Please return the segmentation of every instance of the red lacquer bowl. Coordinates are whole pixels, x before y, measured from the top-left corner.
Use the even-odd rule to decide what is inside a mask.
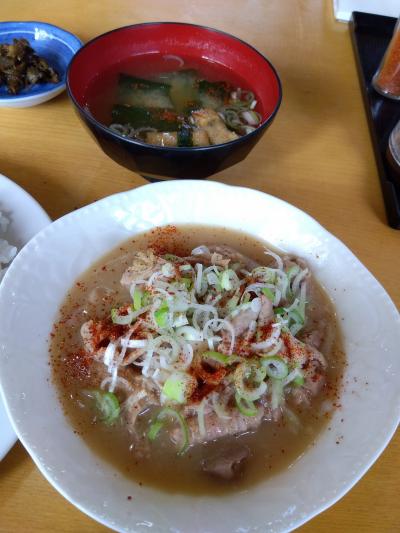
[[[79,50],[71,62],[67,75],[67,87],[68,93],[80,116],[94,135],[104,152],[118,163],[136,172],[155,178],[205,178],[244,159],[272,122],[280,106],[282,95],[281,83],[275,69],[268,59],[247,43],[226,33],[214,29],[191,24],[168,22],[133,25],[117,29],[96,37]],[[97,120],[89,111],[87,99],[88,89],[95,78],[116,65],[133,56],[154,53],[192,58],[196,61],[203,59],[230,70],[238,77],[246,81],[249,87],[256,95],[259,103],[257,108],[263,119],[261,125],[254,131],[228,143],[203,147],[180,148],[160,147],[119,136]]]

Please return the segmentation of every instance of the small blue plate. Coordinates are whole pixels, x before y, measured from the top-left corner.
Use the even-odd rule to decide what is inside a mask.
[[[33,21],[15,22],[0,22],[0,44],[12,43],[13,38],[24,38],[28,40],[31,46],[40,57],[44,57],[47,61],[58,73],[60,77],[60,82],[56,84],[49,83],[45,84],[36,84],[23,90],[16,95],[9,94],[5,85],[0,85],[0,107],[27,107],[36,105],[46,101],[61,93],[66,87],[66,71],[72,58],[82,45],[81,41],[74,35],[54,25]]]

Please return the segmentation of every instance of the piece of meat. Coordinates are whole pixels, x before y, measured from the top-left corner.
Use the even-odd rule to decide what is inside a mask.
[[[273,305],[271,301],[264,295],[260,295],[261,308],[258,317],[257,321],[258,327],[263,327],[269,324],[274,318]]]
[[[95,355],[101,349],[105,349],[110,340],[115,340],[128,331],[128,327],[114,324],[109,320],[103,320],[97,321],[89,320],[82,325],[80,331],[85,351],[90,354]]]
[[[132,384],[132,392],[125,401],[122,406],[122,413],[123,419],[126,423],[128,431],[132,434],[136,433],[136,429],[135,425],[137,420],[138,415],[147,409],[152,406],[159,406],[160,402],[159,393],[155,388],[151,386],[151,383],[140,375],[136,374]]]
[[[239,475],[243,470],[245,462],[250,457],[250,449],[246,446],[242,446],[234,445],[233,448],[224,449],[217,454],[202,461],[202,470],[207,473],[225,480],[231,480]]]
[[[308,266],[307,262],[303,259],[294,255],[290,254],[285,254],[281,256],[284,266],[285,270],[289,269],[291,267],[296,265],[300,267],[300,268],[304,270],[304,269],[308,268]],[[310,274],[307,275],[310,276]]]
[[[139,251],[135,253],[132,261],[132,265],[125,271],[121,279],[121,284],[124,286],[129,287],[138,280],[143,280],[147,281],[153,273],[161,270],[162,265],[166,263],[167,261],[161,257],[155,255],[151,249],[147,249],[146,252]]]
[[[243,415],[235,408],[227,409],[229,419],[221,420],[213,411],[205,415],[205,425],[206,433],[203,437],[200,433],[197,416],[193,416],[187,419],[189,431],[189,438],[190,444],[197,444],[204,443],[218,439],[225,436],[236,435],[246,432],[256,430],[261,423],[264,417],[264,410],[260,408],[255,416],[247,416]],[[178,441],[180,436],[180,428],[172,433],[172,437],[174,441]]]
[[[212,265],[220,266],[224,268],[228,268],[233,263],[239,264],[240,267],[250,271],[259,266],[259,264],[232,248],[226,245],[209,245],[208,248],[209,252],[193,255],[183,258],[184,261],[188,263],[193,264],[200,262],[207,266]]]
[[[177,132],[146,132],[146,141],[150,144],[161,146],[174,147],[178,146],[178,141]]]
[[[314,360],[319,362],[322,368],[326,368],[326,362],[324,357],[321,352],[312,346],[302,342],[289,333],[283,333],[282,338],[284,342],[284,346],[282,349],[282,354],[285,355],[288,361],[304,369],[310,361]]]
[[[233,140],[238,139],[238,135],[227,128],[224,122],[218,114],[217,112],[211,109],[206,108],[198,110],[192,112],[192,116],[196,125],[207,133],[212,145],[225,143]]]
[[[225,245],[210,245],[208,247],[211,253],[217,253],[225,259],[229,259],[233,263],[239,263],[244,268],[249,271],[250,271],[260,265],[257,262],[250,258],[242,254],[233,248],[229,246]]]
[[[114,392],[117,396],[121,405],[121,415],[122,419],[126,424],[128,431],[132,434],[136,433],[135,423],[138,415],[146,409],[154,405],[160,406],[159,391],[153,383],[144,377],[136,370],[131,366],[127,366],[118,368],[118,375]],[[95,388],[100,388],[101,383],[104,382],[103,387],[107,391],[113,377],[109,373],[107,367],[101,362],[94,360],[90,367],[90,385]]]
[[[231,259],[223,257],[221,254],[213,253],[203,253],[200,254],[189,256],[183,258],[185,263],[188,263],[193,265],[197,263],[201,263],[205,266],[209,266],[213,265],[220,266],[227,269]]]
[[[103,380],[110,378],[111,383],[111,376],[108,371],[107,367],[104,365],[102,361],[97,360],[93,360],[90,366],[90,379],[91,383],[95,388],[99,388]],[[127,382],[132,385],[134,391],[135,380],[137,376],[140,377],[135,370],[131,367],[120,367],[118,372],[118,376]],[[125,399],[130,393],[130,386],[129,388],[125,382],[122,386],[117,381],[116,391],[122,394]],[[108,389],[107,385],[105,388]]]
[[[309,403],[311,398],[319,394],[326,380],[325,373],[327,365],[326,361],[322,353],[313,346],[305,344],[286,332],[283,334],[284,346],[282,353],[290,362],[298,365],[302,370],[304,378],[304,385],[300,387],[293,387],[292,392],[296,404]]]
[[[114,324],[108,320],[103,320],[97,321],[89,320],[82,325],[80,331],[85,351],[98,361],[103,361],[106,349],[110,341],[115,341],[122,336],[127,336],[130,338],[136,331],[136,336],[141,328],[143,323],[143,319],[139,318],[130,326],[122,326]],[[127,348],[122,362],[122,366],[129,365],[145,353],[146,348]],[[114,359],[118,357],[121,351],[121,347],[118,347],[114,355]]]
[[[246,332],[247,332],[252,322],[256,321],[260,313],[260,309],[254,310],[250,307],[241,311],[232,318],[231,323],[234,329],[236,337],[240,337]]]
[[[305,326],[300,335],[301,340],[313,346],[328,357],[332,350],[336,335],[335,325],[331,318],[333,311],[329,302],[323,294],[313,278],[311,276],[307,281],[307,315]]]

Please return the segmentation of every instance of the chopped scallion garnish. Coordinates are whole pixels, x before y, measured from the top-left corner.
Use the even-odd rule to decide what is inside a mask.
[[[95,401],[95,405],[96,409],[100,412],[100,420],[108,425],[112,425],[118,418],[120,414],[120,405],[117,397],[114,393],[110,392],[106,392],[99,390],[90,390],[86,392],[87,396]]]
[[[182,404],[186,401],[186,394],[189,377],[185,374],[181,372],[176,372],[169,377],[165,382],[162,389],[162,394],[170,401]]]
[[[184,418],[179,412],[171,408],[167,407],[160,411],[153,423],[151,425],[147,434],[149,440],[154,441],[165,424],[166,419],[171,419],[179,424],[181,431],[181,435],[182,437],[178,453],[181,455],[186,451],[189,445],[189,432],[186,420]]]
[[[244,399],[237,391],[235,394],[235,399],[237,407],[242,414],[249,417],[256,416],[258,412],[258,410],[253,401],[251,401]]]
[[[140,289],[136,288],[135,289],[133,295],[133,306],[136,311],[140,309],[142,306],[142,301],[143,293]]]
[[[277,356],[268,356],[261,359],[261,363],[266,370],[268,377],[276,379],[283,379],[287,376],[289,371],[286,363],[281,357]]]
[[[169,308],[168,304],[166,300],[164,300],[161,305],[154,313],[154,317],[157,324],[160,328],[164,328],[167,326],[168,318]]]
[[[121,325],[129,325],[132,323],[133,317],[134,316],[132,307],[129,307],[128,311],[124,314],[120,314],[120,309],[116,308],[111,309],[111,319],[114,324]]]
[[[274,300],[274,295],[271,289],[267,287],[263,287],[261,291],[272,303]]]

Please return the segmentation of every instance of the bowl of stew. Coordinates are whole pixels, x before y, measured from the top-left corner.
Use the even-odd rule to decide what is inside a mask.
[[[79,116],[93,134],[103,151],[118,163],[136,172],[155,178],[205,178],[244,159],[272,123],[281,104],[282,92],[279,77],[271,62],[253,47],[232,35],[211,28],[185,23],[166,22],[140,24],[119,28],[99,36],[89,42],[74,56],[67,73],[67,90]]]
[[[107,198],[58,219],[36,236],[16,257],[0,286],[0,390],[18,436],[43,474],[74,506],[116,531],[174,531],[212,532],[253,531],[284,532],[299,526],[340,499],[372,465],[392,437],[399,420],[399,313],[382,287],[346,247],[305,213],[274,197],[253,190],[214,183],[185,180],[152,184]]]

